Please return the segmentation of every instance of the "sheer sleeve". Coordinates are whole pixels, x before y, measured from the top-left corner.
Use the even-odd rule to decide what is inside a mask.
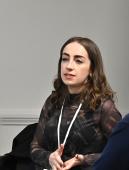
[[[47,149],[46,146],[46,142],[43,137],[46,122],[48,117],[48,113],[50,105],[49,106],[50,101],[50,97],[49,96],[45,103],[41,111],[41,113],[39,119],[39,120],[36,131],[34,135],[33,139],[31,143],[31,155],[32,159],[35,163],[36,164],[39,166],[43,167],[44,168],[50,168],[49,161],[49,157],[50,153]]]
[[[107,138],[108,138],[110,134],[111,134],[113,129],[118,122],[118,121],[122,119],[122,117],[120,113],[116,108],[114,102],[111,100],[106,100],[101,106],[100,110],[101,114],[100,125],[102,132],[103,130],[103,135]],[[99,159],[101,155],[101,153],[91,153],[93,154],[89,154],[85,155],[85,161],[86,165],[88,165],[92,166],[95,162],[95,161]]]
[[[102,131],[103,131],[105,137],[108,138],[110,134],[111,134],[113,129],[118,122],[119,121],[123,118],[122,117],[120,113],[117,109],[113,101],[111,100],[107,100],[102,104],[101,115],[101,123],[100,121]]]

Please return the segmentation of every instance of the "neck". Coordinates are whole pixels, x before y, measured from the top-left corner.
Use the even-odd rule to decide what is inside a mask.
[[[68,90],[70,94],[77,94],[81,93],[81,91],[85,88],[83,86],[79,87],[74,86],[76,87],[72,87],[68,86]]]

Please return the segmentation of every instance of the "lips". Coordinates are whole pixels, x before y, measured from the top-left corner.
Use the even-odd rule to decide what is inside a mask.
[[[67,73],[63,75],[68,79],[72,79],[71,78],[75,77],[75,75]]]

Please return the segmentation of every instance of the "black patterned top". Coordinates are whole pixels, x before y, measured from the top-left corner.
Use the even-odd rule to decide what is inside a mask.
[[[62,160],[65,161],[75,156],[75,154],[81,154],[86,155],[85,159],[86,164],[85,165],[91,167],[94,162],[98,159],[106,143],[108,138],[111,133],[113,128],[116,124],[121,118],[121,115],[118,110],[117,110],[113,101],[108,99],[109,100],[105,100],[95,111],[86,110],[84,102],[82,106],[76,119],[73,124],[68,137],[66,143],[62,157]],[[58,120],[60,113],[60,109],[55,108],[51,102],[51,94],[46,101],[42,109],[39,120],[38,126],[31,144],[31,155],[33,160],[37,166],[38,170],[45,168],[50,168],[49,161],[49,155],[53,152],[58,148],[57,131]],[[78,98],[79,94],[69,94],[67,98],[66,96],[63,112],[60,129],[60,138],[61,144],[65,137],[67,130],[72,119],[80,103],[79,104]],[[72,168],[72,170],[83,170],[84,165],[76,167]]]

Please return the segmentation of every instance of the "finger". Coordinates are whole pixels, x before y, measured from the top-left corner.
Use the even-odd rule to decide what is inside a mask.
[[[64,165],[63,170],[68,170],[72,167],[70,165]]]
[[[62,169],[61,165],[57,162],[56,163],[55,161],[54,166],[57,170],[62,170]]]
[[[54,166],[53,165],[52,170],[56,170],[58,169]]]
[[[60,157],[57,151],[56,151],[50,155],[49,162],[52,168],[54,167],[55,170],[55,167],[59,169],[60,170],[60,168],[63,164],[63,162]]]
[[[63,165],[63,161],[62,161],[60,156],[58,155],[57,154],[56,159],[57,163],[62,167]]]
[[[77,160],[82,163],[83,163],[85,159],[84,155],[78,154],[75,155],[76,160]]]
[[[60,156],[63,154],[64,146],[62,143],[58,149],[58,153],[60,154]]]
[[[76,153],[75,158],[78,159],[78,154],[77,155]]]
[[[64,144],[62,144],[61,143],[60,148],[64,149]]]

